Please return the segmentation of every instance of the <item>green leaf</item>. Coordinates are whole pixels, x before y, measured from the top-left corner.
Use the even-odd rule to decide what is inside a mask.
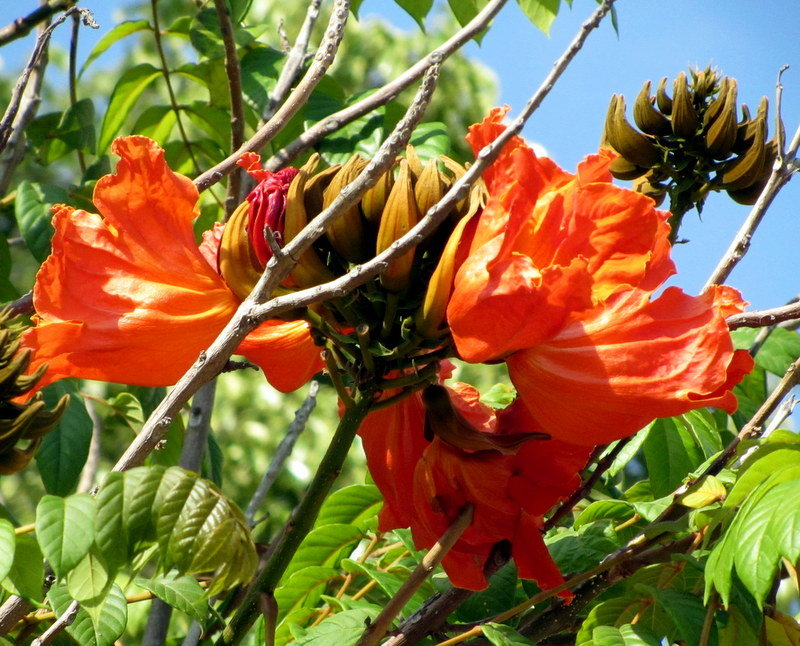
[[[13,564],[16,545],[16,538],[14,526],[6,518],[0,518],[0,580],[5,579],[8,575]]]
[[[77,485],[84,465],[88,456],[92,433],[92,421],[88,414],[75,382],[62,380],[43,389],[44,399],[48,406],[52,406],[64,394],[71,394],[69,405],[57,426],[46,436],[36,457],[37,466],[45,488],[49,494],[64,496],[73,491]]]
[[[772,447],[768,445],[762,447],[747,461],[731,491],[723,505],[727,507],[734,507],[741,503],[753,489],[765,481],[770,480],[775,484],[779,481],[784,481],[800,479],[800,447],[786,447],[776,446]]]
[[[553,536],[546,536],[545,540],[552,557],[562,571],[570,572],[583,571],[595,566],[609,553],[618,547],[617,543],[601,533],[595,530],[595,527],[589,527],[585,532],[579,533],[571,529],[562,530]]]
[[[315,528],[305,537],[286,571],[283,576],[283,580],[287,580],[290,575],[304,568],[314,565],[335,567],[345,552],[349,553],[355,543],[363,537],[363,531],[351,525],[334,523]]]
[[[325,500],[318,516],[315,526],[320,527],[331,524],[346,524],[353,525],[361,529],[365,529],[365,523],[375,517],[383,504],[383,499],[379,490],[375,485],[362,484],[349,486],[336,491]]]
[[[592,636],[595,629],[601,626],[619,626],[629,622],[646,608],[651,602],[649,598],[644,596],[630,597],[626,595],[621,597],[612,598],[595,605],[590,611],[576,635],[575,643],[579,646],[592,642]]]
[[[149,591],[169,605],[202,624],[208,615],[209,609],[204,590],[194,578],[189,576],[175,576],[174,574],[150,579],[136,579],[136,584]]]
[[[489,622],[481,625],[483,634],[489,642],[495,646],[526,646],[533,645],[533,642],[521,635],[511,627],[503,624]]]
[[[133,133],[144,135],[154,140],[163,146],[167,140],[177,122],[177,117],[176,113],[170,106],[160,105],[155,105],[147,108],[138,118],[132,129]]]
[[[306,630],[302,636],[298,637],[294,643],[298,646],[330,646],[334,644],[338,646],[353,646],[358,640],[366,627],[366,622],[375,618],[381,612],[379,607],[362,608],[346,610],[329,617],[316,626]]]
[[[424,31],[424,20],[430,11],[433,5],[433,0],[395,0],[396,3],[403,9],[416,21],[420,28]]]
[[[423,164],[432,159],[438,159],[440,155],[447,155],[450,151],[450,137],[445,124],[438,122],[427,122],[419,125],[415,130],[409,142],[409,143],[415,147],[415,151]]]
[[[626,624],[618,628],[610,626],[598,626],[593,630],[591,643],[595,646],[661,646],[661,640],[654,634],[642,626]]]
[[[575,520],[573,525],[575,529],[579,529],[584,526],[600,520],[607,519],[622,522],[631,518],[635,513],[633,508],[630,503],[620,500],[602,500],[590,503],[578,516]]]
[[[348,559],[343,559],[340,566],[344,571],[356,574],[361,574],[374,581],[389,598],[395,595],[408,577],[411,571],[407,568],[395,566],[389,571],[379,570],[374,563],[362,563]],[[408,616],[417,610],[429,596],[433,595],[436,591],[430,583],[426,582],[423,586],[418,589],[404,607],[401,616]]]
[[[92,607],[84,605],[79,608],[74,620],[65,630],[82,646],[112,646],[122,634],[127,623],[127,602],[123,592],[115,583],[99,604]],[[65,586],[61,585],[53,585],[47,595],[53,609],[57,616],[63,615],[69,608],[72,600]]]
[[[488,587],[484,590],[474,593],[463,602],[456,611],[457,620],[466,623],[483,620],[501,613],[514,605],[519,581],[516,568],[513,562],[509,562],[490,578]]]
[[[671,641],[680,641],[688,646],[700,646],[700,637],[706,614],[706,608],[701,598],[692,593],[667,588],[665,589],[652,589],[651,593],[673,622],[677,631],[677,635],[671,635]],[[715,627],[712,625],[709,644],[716,644],[717,639]]]
[[[693,438],[697,446],[701,448],[705,457],[708,458],[715,455],[723,449],[723,444],[718,427],[711,412],[707,409],[697,409],[680,416],[674,418],[677,423],[682,423]]]
[[[101,38],[89,54],[79,73],[79,78],[92,63],[115,43],[131,34],[145,30],[151,30],[152,28],[147,20],[139,20],[135,21],[125,21],[117,25]]]
[[[81,562],[88,553],[94,540],[93,530],[96,511],[96,500],[88,494],[76,494],[67,498],[49,495],[45,495],[40,501],[36,510],[36,536],[43,553],[57,577],[63,577]]]
[[[553,22],[558,14],[560,4],[560,0],[517,0],[517,3],[523,12],[536,27],[546,35],[549,35],[551,26]]]
[[[67,574],[67,587],[71,597],[79,602],[88,603],[99,600],[105,593],[113,581],[99,552],[91,551]]]
[[[650,429],[643,444],[643,448],[653,493],[656,498],[664,497],[675,490],[692,470],[702,462],[703,457],[691,435],[681,423],[670,418],[656,420]]]
[[[480,401],[495,409],[503,409],[510,405],[516,398],[516,391],[507,385],[502,383],[497,383],[490,388],[481,396]]]
[[[68,202],[68,197],[65,191],[58,187],[40,185],[24,180],[17,187],[15,202],[15,213],[21,235],[35,259],[41,263],[46,259],[50,252],[50,243],[54,230],[51,223],[52,214],[51,209],[54,204]]]
[[[211,59],[225,57],[225,49],[215,9],[204,9],[197,13],[191,25],[189,33],[190,40],[195,49],[205,58]],[[234,28],[234,40],[239,47],[246,46],[253,42],[253,36],[244,30]]]
[[[128,560],[128,543],[123,520],[125,516],[123,505],[124,501],[124,474],[117,472],[110,472],[106,477],[97,495],[97,513],[95,517],[94,538],[95,544],[104,558],[111,573]]]
[[[692,489],[691,493],[685,495],[680,499],[680,503],[685,506],[694,509],[699,509],[720,501],[724,500],[726,493],[725,487],[719,479],[712,475],[706,477],[696,486]]]
[[[797,332],[780,327],[776,327],[771,330],[766,340],[755,355],[756,364],[771,373],[782,376],[793,361],[800,357],[800,336]],[[737,349],[749,349],[760,332],[759,328],[741,328],[731,333]]]
[[[787,505],[787,501],[800,500],[800,479],[776,484],[768,480],[750,493],[722,540],[716,544],[706,564],[706,595],[712,586],[718,590],[724,603],[728,603],[733,569],[743,585],[761,608],[772,585],[781,557],[793,563],[800,559],[800,516],[795,505]]]
[[[448,4],[450,8],[460,25],[464,26],[473,19],[489,0],[448,0]]]
[[[342,578],[339,570],[330,567],[314,566],[309,566],[293,573],[286,581],[275,589],[275,599],[279,609],[278,620],[282,621],[288,614],[299,608],[315,608],[328,582]]]
[[[27,534],[16,536],[16,545],[12,564],[7,576],[3,583],[3,587],[10,592],[39,603],[41,599],[44,574],[43,556],[34,536]]]
[[[141,95],[153,81],[162,74],[160,70],[148,63],[142,63],[126,70],[118,80],[112,92],[101,129],[97,149],[99,153],[104,153],[120,130],[126,118]]]

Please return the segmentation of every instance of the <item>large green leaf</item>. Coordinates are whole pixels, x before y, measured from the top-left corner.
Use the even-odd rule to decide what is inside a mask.
[[[51,208],[55,204],[68,202],[67,193],[59,187],[40,185],[24,179],[17,187],[15,202],[15,213],[20,232],[28,248],[36,260],[43,262],[50,252],[50,242],[54,230],[51,223]]]
[[[193,619],[202,623],[208,615],[209,609],[204,590],[194,578],[189,576],[177,576],[173,574],[147,579],[136,579],[136,584],[149,591],[175,609],[186,614]]]
[[[3,587],[10,592],[31,600],[37,603],[40,602],[44,577],[44,569],[42,553],[34,536],[27,534],[16,537],[15,550],[11,567],[6,578],[3,582]]]
[[[594,646],[661,646],[661,640],[654,634],[641,625],[634,625],[626,624],[618,628],[610,626],[599,626],[594,629],[592,635],[592,641],[583,643],[590,643]]]
[[[396,3],[402,8],[416,21],[420,28],[424,30],[424,20],[430,11],[433,5],[433,0],[395,0]]]
[[[327,584],[332,580],[338,579],[342,576],[338,569],[314,565],[296,571],[283,583],[275,591],[275,599],[279,608],[278,621],[282,620],[290,613],[299,608],[306,607],[315,608],[318,601]]]
[[[88,67],[101,55],[111,47],[115,43],[131,34],[144,30],[150,30],[151,26],[147,20],[138,20],[136,21],[124,21],[114,27],[97,42],[87,58],[80,71],[79,76],[83,74]]]
[[[626,595],[609,599],[595,605],[588,614],[576,635],[575,645],[581,646],[592,642],[594,630],[601,626],[620,626],[630,622],[646,608],[651,602],[646,596],[632,596]]]
[[[712,587],[716,588],[725,604],[729,601],[733,574],[734,570],[743,585],[761,607],[773,583],[780,559],[785,558],[794,564],[800,557],[800,514],[796,506],[786,502],[800,500],[800,479],[776,483],[774,481],[767,480],[749,494],[724,536],[714,547],[706,565],[706,596]]]
[[[128,68],[119,78],[112,92],[102,125],[98,142],[98,153],[104,153],[120,130],[129,113],[147,87],[163,73],[159,69],[148,63],[141,64]]]
[[[298,637],[294,643],[298,646],[330,646],[334,644],[338,646],[353,646],[358,640],[365,628],[366,622],[375,618],[381,610],[377,607],[346,610],[329,617],[316,626],[311,627]]]
[[[490,578],[488,587],[484,590],[474,593],[461,604],[456,612],[457,619],[461,622],[481,621],[501,613],[514,605],[519,581],[516,568],[513,562],[509,562]]]
[[[723,504],[727,507],[734,507],[741,503],[754,488],[769,479],[773,482],[800,479],[800,446],[790,447],[765,445],[761,447],[745,464],[737,480]]]
[[[64,394],[71,394],[69,405],[55,428],[46,436],[36,457],[37,467],[47,492],[54,495],[65,496],[75,489],[79,481],[81,472],[88,456],[92,433],[92,421],[87,412],[76,383],[68,380],[63,380],[43,388],[44,399],[50,407]]]
[[[67,632],[82,646],[111,646],[122,634],[127,623],[127,601],[121,589],[115,583],[109,590],[107,595],[97,604],[93,606],[83,605],[79,608],[73,622],[67,628]],[[60,616],[66,612],[73,601],[65,585],[55,585],[50,588],[47,596],[56,615]]]
[[[258,47],[246,53],[240,62],[243,97],[249,106],[260,114],[269,101],[269,95],[273,90],[279,75],[284,55],[280,52],[269,47]]]
[[[100,601],[108,590],[113,580],[101,555],[98,551],[91,551],[67,574],[67,588],[72,598],[83,603],[96,603]]]
[[[755,355],[756,364],[771,373],[782,376],[793,361],[800,357],[800,336],[797,332],[779,327],[771,330],[766,340]],[[736,347],[742,349],[749,349],[761,331],[759,328],[741,328],[731,333]]]
[[[551,26],[558,13],[560,4],[560,0],[517,0],[517,3],[525,14],[535,26],[547,35],[549,35]]]
[[[16,544],[16,537],[13,525],[6,519],[0,517],[0,580],[3,580],[9,573],[13,564]]]
[[[673,622],[676,629],[676,635],[670,635],[672,641],[679,641],[689,646],[699,646],[703,626],[707,610],[701,599],[695,594],[667,588],[665,589],[651,589],[651,593]],[[711,639],[710,644],[716,644],[716,630],[712,625]]]
[[[93,530],[96,511],[96,500],[88,494],[79,494],[64,498],[47,494],[40,500],[36,510],[36,536],[43,553],[58,578],[64,576],[87,556],[94,540]]]
[[[520,634],[510,626],[490,622],[482,625],[483,634],[489,642],[495,646],[531,646],[535,643]]]
[[[338,523],[351,524],[363,529],[365,523],[376,516],[382,505],[383,498],[376,485],[362,484],[349,486],[336,491],[325,500],[321,509],[315,525],[319,527],[330,524]]]
[[[305,537],[285,573],[282,579],[287,580],[294,572],[313,565],[329,566],[335,567],[339,561],[364,535],[363,531],[358,528],[348,524],[333,523],[314,529]]]
[[[651,484],[653,495],[657,498],[667,495],[676,489],[690,472],[702,462],[703,456],[690,433],[683,424],[671,418],[657,420],[650,429],[643,444],[643,449]]]

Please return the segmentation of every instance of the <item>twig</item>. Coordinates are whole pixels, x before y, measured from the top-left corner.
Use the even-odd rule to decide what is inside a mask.
[[[269,95],[268,102],[265,107],[261,118],[262,122],[267,122],[274,115],[277,108],[284,100],[288,94],[294,81],[303,65],[314,26],[318,18],[321,0],[310,0],[303,23],[293,46],[287,55],[284,65],[273,89]]]
[[[244,598],[236,612],[222,632],[217,644],[228,646],[239,644],[254,621],[262,595],[272,593],[289,564],[301,542],[313,526],[323,502],[340,471],[360,425],[367,413],[374,394],[369,389],[363,393],[360,389],[355,392],[355,405],[345,409],[329,446],[305,494],[287,522],[269,558],[248,588]]]
[[[42,55],[46,52],[50,38],[54,30],[75,12],[79,13],[85,25],[97,28],[91,13],[87,10],[73,7],[60,16],[40,34],[30,58],[19,78],[14,88],[8,105],[0,123],[0,152],[4,151],[12,132],[12,126],[20,106],[25,89],[36,65]]]
[[[159,0],[151,0],[151,10],[153,21],[153,32],[156,48],[161,64],[161,69],[166,85],[171,108],[175,115],[180,134],[187,152],[195,168],[199,170],[200,167],[194,154],[193,148],[185,130],[182,118],[181,110],[178,104],[173,88],[168,64],[162,42],[157,5]]]
[[[621,439],[617,443],[602,459],[598,461],[589,477],[584,480],[576,491],[565,501],[558,506],[555,511],[544,523],[544,530],[547,531],[553,527],[568,513],[569,513],[578,502],[585,498],[600,478],[611,466],[616,458],[619,454],[631,440],[631,437]]]
[[[69,84],[70,106],[74,107],[78,100],[77,95],[76,81],[77,67],[77,54],[79,33],[81,21],[80,16],[76,13],[72,13],[72,26],[69,50],[69,67],[68,71],[69,79]],[[79,147],[76,151],[80,170],[82,175],[85,174],[86,166],[84,155],[82,150]]]
[[[10,185],[15,170],[25,156],[25,130],[29,124],[35,117],[41,102],[40,92],[44,77],[44,71],[48,61],[48,47],[46,44],[36,63],[32,67],[30,76],[22,95],[17,113],[11,125],[11,132],[7,142],[7,146],[0,156],[0,195],[4,195]],[[39,39],[46,28],[46,24],[39,27]],[[33,311],[32,306],[29,313]]]
[[[31,646],[46,646],[52,642],[58,634],[72,624],[80,608],[78,601],[73,601],[62,615],[40,636],[32,641]]]
[[[29,611],[31,607],[30,603],[21,597],[16,595],[11,595],[0,607],[0,635],[7,635]]]
[[[204,190],[221,179],[235,167],[236,163],[245,152],[258,150],[265,145],[275,136],[306,102],[312,91],[320,81],[333,61],[342,38],[349,11],[349,0],[336,0],[325,35],[317,51],[314,61],[289,97],[262,128],[252,137],[227,158],[215,166],[200,175],[193,181],[200,191]]]
[[[87,461],[82,471],[79,483],[77,487],[77,492],[88,492],[92,490],[101,459],[101,453],[103,426],[102,421],[96,410],[93,401],[86,399],[85,406],[88,414],[92,422],[92,433]]]
[[[781,322],[796,319],[800,319],[800,302],[794,302],[789,304],[764,310],[757,310],[735,314],[730,316],[726,319],[729,329],[733,330],[743,327],[762,327],[774,325]]]
[[[53,0],[53,1],[45,3],[24,17],[19,18],[0,30],[0,47],[12,41],[26,36],[37,24],[45,22],[55,14],[61,11],[69,9],[74,5],[75,0]]]
[[[165,433],[171,419],[200,385],[217,374],[232,353],[246,335],[272,314],[270,310],[256,311],[258,303],[266,299],[289,272],[302,252],[342,213],[360,198],[394,162],[395,156],[404,148],[430,100],[436,81],[438,68],[432,68],[426,76],[415,99],[404,116],[361,174],[350,184],[294,239],[284,249],[284,254],[279,258],[273,256],[268,262],[264,272],[251,293],[241,304],[232,318],[210,346],[198,359],[159,405],[147,421],[141,432],[115,465],[114,470],[125,470],[141,463]],[[266,315],[264,319],[257,318],[262,314]]]
[[[231,151],[238,149],[244,141],[245,121],[242,93],[241,73],[229,8],[225,0],[214,0],[215,7],[225,50],[225,66],[227,74],[231,108],[231,128],[230,147]],[[238,167],[229,175],[225,205],[226,219],[235,209],[238,203],[244,169]]]
[[[443,44],[436,48],[396,78],[373,92],[367,97],[323,119],[305,131],[295,140],[273,155],[264,165],[267,170],[276,171],[324,138],[358,118],[394,99],[398,94],[420,79],[427,70],[434,64],[445,60],[486,27],[508,0],[490,0],[482,10],[468,23]]]
[[[319,388],[318,382],[312,380],[309,385],[308,394],[296,414],[288,429],[286,434],[279,444],[275,454],[266,472],[249,502],[244,515],[248,525],[251,529],[255,524],[254,520],[256,512],[264,500],[278,476],[286,461],[291,454],[297,440],[305,428],[307,422],[316,404],[316,399]]]
[[[776,81],[775,108],[775,138],[777,146],[777,154],[780,164],[784,163],[783,154],[785,143],[785,128],[782,116],[782,96],[783,92],[782,75],[790,66],[784,65],[779,69]]]
[[[440,538],[422,559],[415,569],[407,576],[400,588],[384,607],[380,613],[361,636],[356,646],[375,646],[385,634],[394,619],[399,613],[446,555],[470,524],[473,517],[473,505],[467,505],[459,514]]]
[[[759,197],[725,254],[711,274],[706,282],[706,288],[716,284],[723,284],[738,263],[742,259],[749,249],[752,237],[766,214],[768,209],[781,189],[786,185],[796,171],[796,155],[800,142],[800,126],[798,126],[788,150],[784,153],[780,151],[775,163],[771,174]]]

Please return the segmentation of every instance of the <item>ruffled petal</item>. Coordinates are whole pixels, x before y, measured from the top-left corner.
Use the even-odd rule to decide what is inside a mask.
[[[22,344],[35,350],[31,370],[46,362],[50,368],[39,385],[43,386],[66,376],[158,387],[174,383],[213,340],[235,310],[238,303],[198,249],[192,229],[193,203],[187,196],[191,182],[172,173],[145,138],[118,141],[115,149],[132,158],[123,160],[119,174],[99,180],[94,199],[111,217],[104,217],[63,206],[54,215],[53,251],[38,273],[33,295],[37,326],[24,334]],[[152,194],[137,179],[133,166],[153,184]],[[130,203],[121,202],[125,193],[131,194]],[[164,193],[175,190],[174,200]]]
[[[325,366],[321,358],[321,348],[315,344],[309,332],[309,325],[303,321],[291,321],[267,320],[252,332],[241,342],[236,351],[261,368],[270,384],[281,392],[292,392],[307,382]]]
[[[611,297],[606,305],[574,319],[547,343],[518,352],[508,358],[509,372],[523,402],[540,427],[553,438],[580,445],[602,444],[630,435],[656,417],[674,416],[702,406],[718,406],[730,412],[736,409],[736,399],[729,389],[752,368],[752,360],[743,354],[734,352],[724,319],[714,306],[712,294],[690,297],[676,288],[668,288],[660,298],[650,302],[648,292],[632,290]]]

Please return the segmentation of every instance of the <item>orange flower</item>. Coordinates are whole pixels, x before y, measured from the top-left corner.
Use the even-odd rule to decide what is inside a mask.
[[[232,316],[240,302],[218,273],[216,259],[221,227],[207,233],[200,248],[195,241],[192,223],[198,214],[198,192],[189,179],[170,170],[158,145],[143,136],[116,139],[112,150],[121,157],[116,174],[103,177],[96,185],[93,199],[101,215],[61,205],[54,209],[52,252],[39,271],[34,289],[35,327],[25,333],[22,344],[35,350],[31,370],[46,362],[49,368],[40,386],[68,376],[138,385],[159,386],[173,384],[211,343]],[[269,320],[250,334],[236,350],[261,367],[274,387],[287,392],[299,387],[321,368],[318,348],[314,345],[305,322]]]
[[[417,393],[388,408],[371,413],[362,424],[360,430],[371,474],[384,496],[384,505],[379,518],[380,531],[410,526],[418,548],[431,548],[468,503],[473,505],[473,521],[443,560],[443,566],[454,586],[475,590],[486,588],[485,563],[495,545],[508,540],[520,577],[536,580],[544,588],[553,587],[563,581],[542,540],[542,515],[559,501],[567,497],[581,483],[578,473],[586,463],[591,449],[551,440],[531,440],[523,443],[516,453],[497,450],[469,450],[455,445],[437,434],[436,412],[424,407],[424,396]],[[530,430],[528,414],[515,403],[503,411],[495,411],[479,401],[479,392],[468,384],[456,383],[447,391],[457,419],[470,428],[469,433],[483,435],[487,441],[500,444],[503,437],[521,437]]]
[[[656,417],[676,415],[702,406],[718,406],[732,413],[737,403],[730,390],[753,366],[746,351],[734,351],[723,315],[745,306],[737,292],[725,287],[693,298],[672,287],[655,300],[652,295],[674,271],[668,240],[668,213],[657,211],[649,198],[612,185],[608,167],[614,154],[605,150],[584,160],[573,177],[547,159],[538,159],[522,140],[516,137],[485,176],[490,199],[469,235],[460,240],[465,258],[456,275],[446,316],[460,357],[471,362],[506,360],[512,380],[539,430],[569,443],[595,445],[628,436]],[[476,151],[502,132],[504,110],[495,109],[485,121],[472,127],[469,139]]]

